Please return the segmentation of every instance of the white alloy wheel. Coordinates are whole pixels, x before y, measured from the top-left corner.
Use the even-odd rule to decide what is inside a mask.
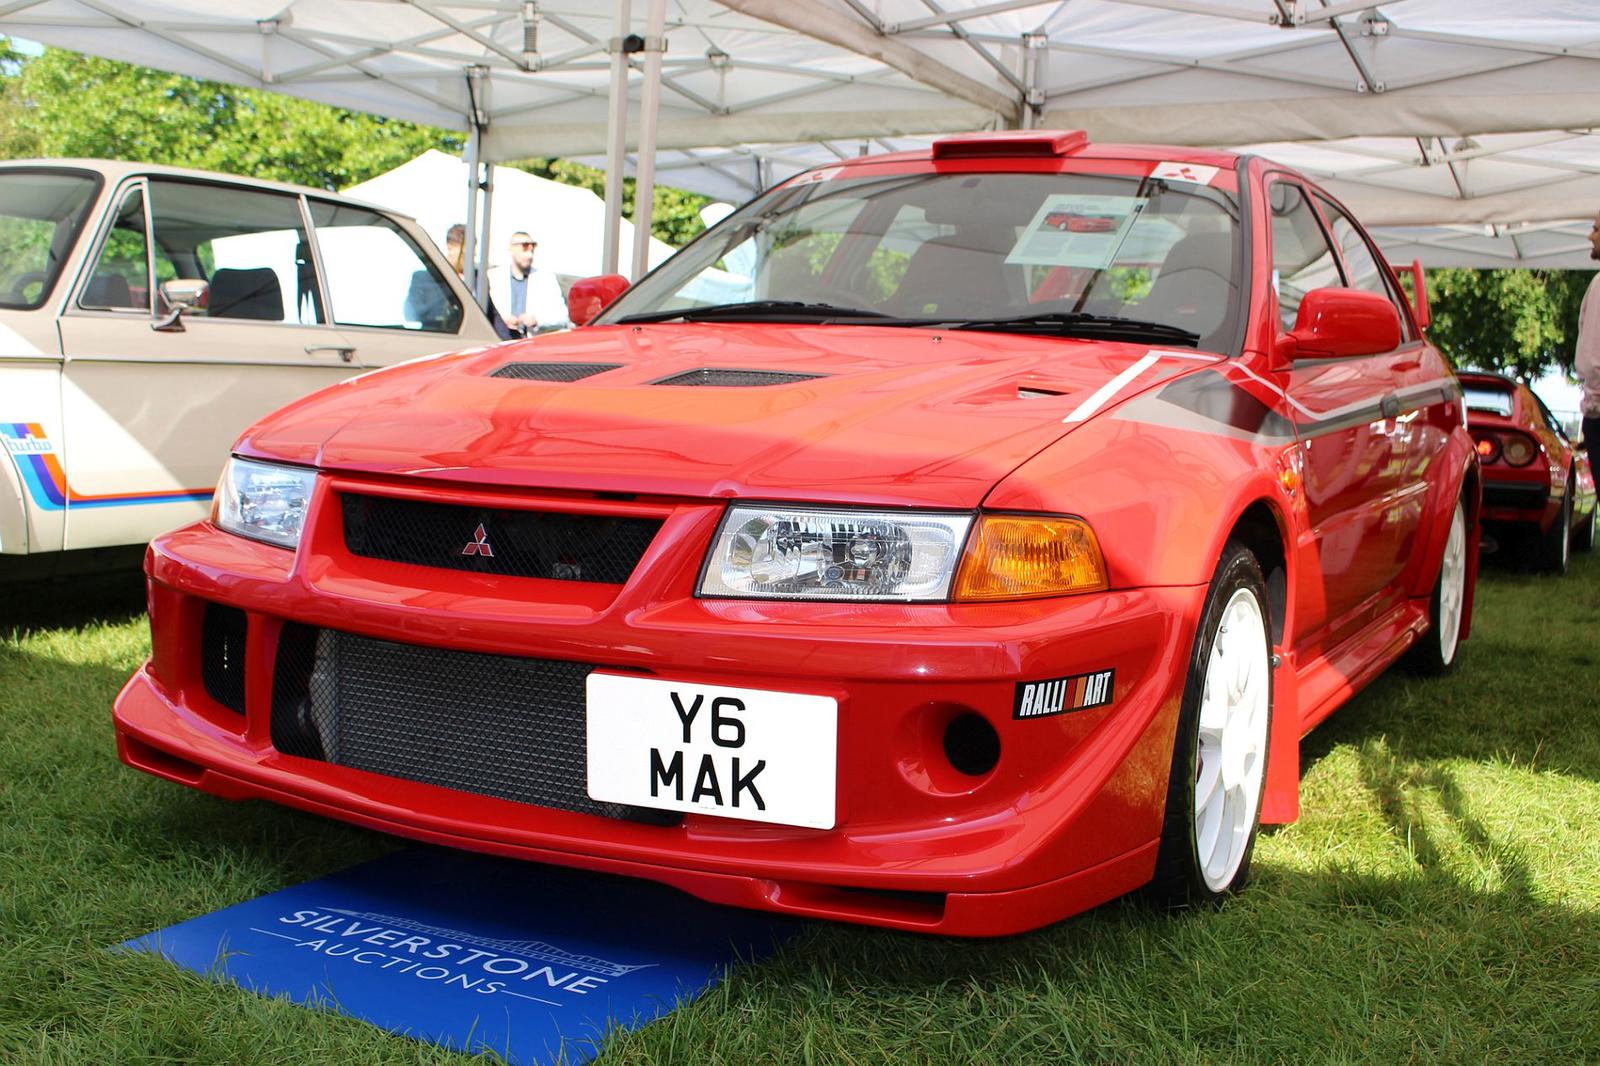
[[[1263,608],[1251,588],[1236,589],[1223,611],[1206,666],[1199,713],[1194,800],[1195,855],[1206,887],[1213,892],[1224,892],[1234,880],[1245,857],[1254,830],[1264,774],[1270,703],[1270,663]],[[1459,584],[1455,600],[1459,611]]]
[[[1465,596],[1466,574],[1466,538],[1464,514],[1461,504],[1456,502],[1441,564],[1437,624],[1440,628],[1438,639],[1440,658],[1443,665],[1449,665],[1454,659],[1458,644]]]

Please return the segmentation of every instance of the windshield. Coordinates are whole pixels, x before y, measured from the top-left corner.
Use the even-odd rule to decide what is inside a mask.
[[[1463,383],[1463,392],[1467,407],[1471,409],[1508,417],[1513,413],[1513,397],[1508,388]]]
[[[1160,324],[1168,335],[1187,330],[1199,347],[1224,351],[1231,345],[1239,295],[1238,205],[1232,196],[1204,186],[1133,177],[1082,174],[918,173],[803,181],[774,190],[727,218],[622,296],[601,319],[608,323],[664,317],[679,309],[691,317],[729,319],[703,309],[724,308],[749,320],[778,316],[790,322],[811,312],[814,320],[878,320],[887,325],[972,323],[997,329],[1046,317],[1065,335],[1077,332],[1088,315]]]
[[[53,170],[16,170],[0,172],[0,308],[31,309],[39,307],[51,292],[61,268],[75,244],[101,180],[93,174]]]

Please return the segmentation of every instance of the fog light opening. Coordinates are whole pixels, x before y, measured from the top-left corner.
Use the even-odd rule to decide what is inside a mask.
[[[1000,756],[1000,740],[996,731],[986,718],[974,713],[964,713],[953,719],[946,728],[943,740],[944,752],[949,763],[960,773],[974,777],[985,775],[994,769]]]

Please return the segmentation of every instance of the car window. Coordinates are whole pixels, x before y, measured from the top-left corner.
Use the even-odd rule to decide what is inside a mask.
[[[310,207],[335,322],[344,325],[456,333],[463,318],[463,306],[439,270],[395,221],[379,213],[362,208],[311,200]]]
[[[1342,286],[1343,282],[1334,253],[1303,188],[1296,183],[1279,180],[1269,185],[1269,203],[1272,221],[1272,282],[1277,295],[1282,326],[1287,331],[1295,327],[1299,307],[1305,293],[1317,288]]]
[[[79,297],[79,306],[88,309],[150,311],[149,265],[143,187],[136,186],[125,194],[113,217],[111,226],[101,245],[88,281]]]
[[[1207,186],[1111,173],[920,173],[806,179],[778,188],[725,219],[620,298],[602,321],[760,300],[809,302],[873,312],[906,322],[959,322],[1087,312],[1174,326],[1197,335],[1199,347],[1217,350],[1230,346],[1239,305],[1238,208],[1233,195]]]
[[[1513,398],[1509,391],[1496,387],[1464,382],[1462,386],[1464,400],[1468,409],[1509,417],[1513,410]]]
[[[159,258],[169,265],[164,269],[158,261],[158,279],[192,288],[203,281],[203,294],[189,314],[217,319],[314,324],[324,322],[317,279],[297,196],[197,182],[154,179],[150,181],[155,241]]]
[[[1339,206],[1326,198],[1319,196],[1318,200],[1327,219],[1332,236],[1343,256],[1350,286],[1377,293],[1386,297],[1394,304],[1402,326],[1403,337],[1407,340],[1413,339],[1403,297],[1392,286],[1375,253],[1365,238]]]
[[[1542,416],[1544,421],[1551,431],[1563,440],[1568,440],[1568,436],[1563,425],[1560,420],[1556,418],[1539,395],[1528,388],[1527,394],[1535,405]]]
[[[0,172],[0,308],[31,309],[41,306],[52,290],[60,271],[82,231],[101,180],[90,174],[50,171],[17,170]]]

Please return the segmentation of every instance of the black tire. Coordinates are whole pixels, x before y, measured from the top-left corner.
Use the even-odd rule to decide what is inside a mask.
[[[1573,496],[1570,488],[1564,496],[1558,515],[1547,530],[1539,537],[1537,555],[1537,570],[1561,576],[1568,572],[1570,555]]]
[[[1256,556],[1243,544],[1228,542],[1212,578],[1190,658],[1180,710],[1155,873],[1148,891],[1158,900],[1170,904],[1217,902],[1238,890],[1247,879],[1258,827],[1271,727],[1273,689],[1269,602],[1265,577]],[[1200,722],[1207,668],[1229,605],[1240,591],[1254,597],[1262,624],[1261,660],[1266,688],[1265,718],[1259,751],[1260,781],[1255,787],[1248,828],[1234,872],[1219,884],[1209,879],[1203,867],[1196,814],[1202,744]]]
[[[1587,517],[1580,521],[1579,527],[1572,532],[1571,549],[1583,552],[1589,552],[1593,550],[1595,545],[1597,518],[1600,514],[1600,499],[1590,507]],[[1568,484],[1576,485],[1575,477]]]
[[[1463,555],[1461,560],[1459,613],[1456,617],[1453,633],[1443,621],[1446,582],[1455,579],[1455,575],[1448,573],[1452,531],[1447,538],[1439,573],[1429,600],[1429,628],[1405,656],[1404,664],[1414,672],[1430,676],[1440,676],[1450,671],[1458,658],[1460,627],[1466,615],[1468,589],[1466,583],[1467,557]],[[1467,544],[1464,505],[1458,499],[1452,517],[1453,525],[1459,523],[1461,547],[1464,552],[1476,551],[1476,546]]]

